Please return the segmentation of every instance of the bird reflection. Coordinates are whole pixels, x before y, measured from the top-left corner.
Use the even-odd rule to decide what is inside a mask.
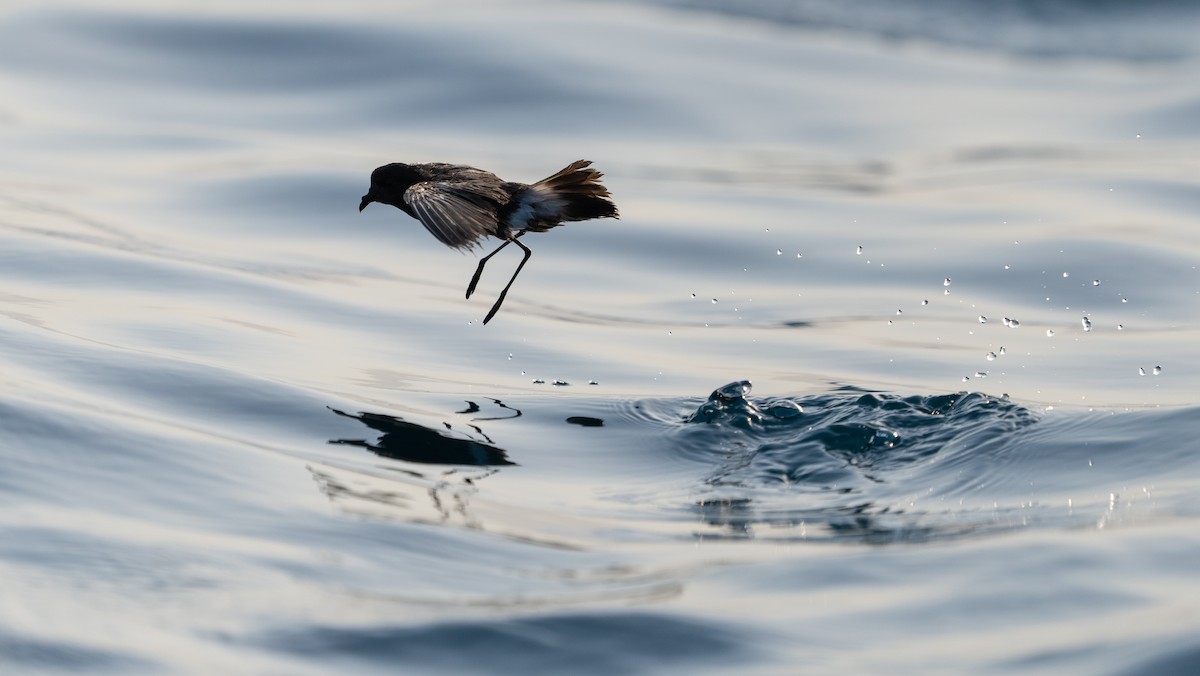
[[[432,464],[483,466],[503,466],[516,464],[507,458],[506,451],[493,445],[491,439],[476,425],[469,426],[486,441],[449,436],[441,431],[433,429],[392,416],[365,412],[356,415],[330,408],[337,415],[357,420],[381,434],[373,443],[364,439],[333,439],[329,443],[363,447],[382,457],[417,463]],[[480,409],[472,402],[467,402],[471,408],[463,412],[474,412]],[[452,431],[451,424],[443,423],[447,431]],[[516,412],[515,417],[521,415],[519,410],[509,409]],[[503,408],[509,408],[494,399]]]

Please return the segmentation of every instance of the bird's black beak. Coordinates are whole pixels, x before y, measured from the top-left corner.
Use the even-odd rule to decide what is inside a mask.
[[[360,204],[359,209],[360,212],[364,210],[367,205],[374,201],[374,200],[369,193],[366,195],[364,195]]]

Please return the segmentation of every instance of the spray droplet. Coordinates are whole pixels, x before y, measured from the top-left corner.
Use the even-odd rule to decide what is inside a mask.
[[[979,315],[978,318],[979,323],[984,324],[986,324],[988,320],[987,317],[983,315]]]
[[[962,381],[963,382],[967,382],[971,379],[967,376],[963,376]]]
[[[857,247],[856,251],[856,255],[862,255],[863,251],[863,247],[861,245]]]
[[[951,285],[952,281],[951,277],[946,277],[944,280],[943,285],[947,287]]]
[[[1138,371],[1140,376],[1142,376],[1146,375],[1146,371],[1143,367],[1139,367]]]
[[[978,371],[974,374],[976,378],[985,378],[989,375],[987,371]]]
[[[777,249],[777,256],[780,255],[782,255],[782,249]]]
[[[570,383],[559,379],[555,379],[552,383],[552,385],[557,387],[568,386],[570,385]]]
[[[994,361],[997,357],[996,353],[993,351],[989,351],[986,356],[987,361]]]
[[[589,380],[588,385],[592,385],[593,386],[598,385],[598,382],[595,380]]]
[[[897,309],[896,311],[896,315],[902,315],[903,313],[904,312],[900,309]]]
[[[534,384],[543,384],[545,383],[544,379],[543,379],[537,378],[539,379],[533,379],[532,382]]]
[[[893,321],[892,320],[888,320],[888,322],[887,322],[889,326],[893,325]]]
[[[1118,324],[1117,326],[1117,330],[1120,331],[1124,329],[1123,324]]]
[[[1090,332],[1092,329],[1092,323],[1088,317],[1084,316],[1081,321],[1081,324],[1084,332]]]
[[[930,303],[929,302],[927,299],[922,301],[922,306],[926,306]]]
[[[1052,337],[1056,334],[1055,333],[1052,329],[1048,329],[1046,332],[1047,337]]]
[[[1000,355],[1005,355],[1007,350],[1003,346],[999,348],[998,353]]]
[[[691,298],[695,298],[697,297],[695,293],[691,293]]]
[[[1092,283],[1093,286],[1100,286],[1101,284],[1101,280],[1097,279],[1094,279]]]
[[[1121,300],[1122,303],[1128,303],[1128,299],[1124,297]]]
[[[513,354],[511,353],[509,353],[508,358],[508,360],[512,360],[513,358]]]
[[[719,301],[715,298],[714,297],[711,301],[712,304],[717,304],[718,302]]]
[[[1162,370],[1162,366],[1155,366],[1152,371],[1152,375],[1157,375],[1161,374]]]
[[[1005,263],[1004,268],[1005,270],[1009,270],[1010,269],[1010,265],[1006,264]]]
[[[802,254],[801,252],[797,252],[796,254],[796,258],[802,258]]]
[[[1065,270],[1062,274],[1063,279],[1064,278],[1068,278],[1069,276],[1069,272],[1065,272]]]

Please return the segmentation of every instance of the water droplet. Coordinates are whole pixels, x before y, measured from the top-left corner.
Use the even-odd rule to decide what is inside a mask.
[[[1124,297],[1121,300],[1122,303],[1128,303],[1128,299]]]
[[[967,376],[963,376],[962,381],[963,382],[967,382],[971,379]]]
[[[1005,355],[1007,350],[1003,346],[999,348],[998,353],[1000,355]]]
[[[979,323],[984,324],[986,324],[988,320],[987,317],[983,315],[979,315],[978,318]]]
[[[719,301],[715,298],[713,298],[711,302],[713,303],[711,304],[717,304],[718,302]]]
[[[1054,330],[1050,329],[1049,328],[1046,332],[1047,337],[1053,337],[1055,334]]]
[[[512,360],[513,359],[513,355],[514,354],[510,353],[508,355],[508,360]]]
[[[1139,367],[1138,371],[1140,376],[1142,376],[1146,375],[1146,371],[1143,367]]]
[[[903,311],[901,309],[897,309],[896,312],[897,315],[902,315]]]
[[[797,252],[796,254],[796,258],[802,258],[802,254],[801,252]]]
[[[1004,268],[1005,270],[1009,270],[1010,269],[1010,265],[1006,264],[1005,263]]]
[[[1152,375],[1157,375],[1161,374],[1162,370],[1162,366],[1155,366],[1152,371]]]
[[[889,326],[893,325],[893,321],[892,320],[888,320],[888,322],[887,322]]]
[[[862,246],[858,246],[856,250],[856,255],[862,255],[863,251],[863,247]]]
[[[1137,133],[1136,135],[1135,133],[1135,138],[1139,139],[1143,136],[1139,133]]]
[[[1084,316],[1081,321],[1082,327],[1084,332],[1090,332],[1092,329],[1092,323],[1088,317]]]
[[[930,303],[929,302],[927,299],[922,301],[922,306],[926,306]]]
[[[987,371],[978,371],[974,374],[976,378],[985,378],[989,375]]]
[[[1094,279],[1092,283],[1093,286],[1100,286],[1101,284],[1101,280],[1097,279]]]
[[[950,294],[950,290],[949,289],[945,289],[944,291],[944,295],[948,295]]]
[[[545,383],[544,379],[536,378],[538,379],[533,379],[532,382],[534,384],[543,384]]]
[[[944,280],[943,285],[947,287],[951,285],[952,281],[951,277],[946,277]]]
[[[1065,272],[1065,270],[1062,274],[1063,279],[1064,278],[1068,278],[1069,276],[1069,272]]]
[[[777,256],[782,255],[782,249],[777,249]]]
[[[691,296],[691,298],[695,298],[697,297],[695,293],[692,293]]]
[[[570,385],[570,383],[559,379],[555,379],[552,383],[552,385],[557,387],[568,386]]]
[[[668,336],[673,335],[673,332],[672,331],[668,331]]]
[[[588,385],[598,385],[598,382],[595,380],[589,380]]]
[[[1117,330],[1120,331],[1124,329],[1123,324],[1118,324],[1117,326]]]
[[[996,353],[992,351],[989,351],[986,356],[987,361],[994,361],[997,357]]]

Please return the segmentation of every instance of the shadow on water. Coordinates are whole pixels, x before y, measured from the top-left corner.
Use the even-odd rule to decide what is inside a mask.
[[[449,436],[453,431],[452,424],[444,423],[445,431],[433,429],[392,416],[365,412],[356,415],[330,408],[337,415],[357,420],[380,434],[374,442],[363,439],[334,439],[329,443],[363,447],[382,457],[416,463],[481,466],[503,466],[516,464],[508,459],[506,451],[492,444],[492,440],[476,425],[470,425],[474,433],[483,439]],[[468,408],[458,413],[472,413],[481,410],[476,403],[468,401]],[[495,400],[500,407],[514,412],[510,417],[521,416],[520,410],[510,408]],[[494,417],[475,420],[493,420],[501,418]]]

